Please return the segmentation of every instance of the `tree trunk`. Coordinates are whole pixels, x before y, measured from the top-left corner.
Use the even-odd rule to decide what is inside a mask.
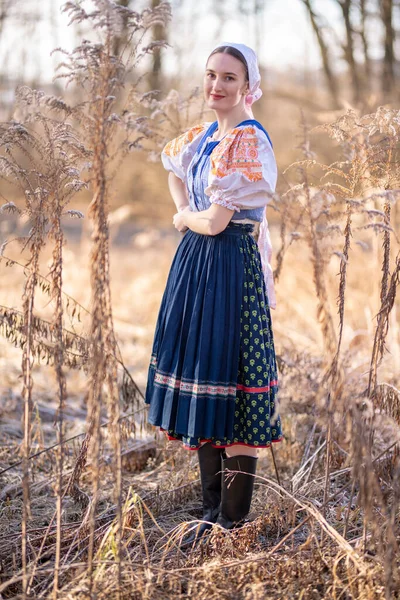
[[[9,15],[12,4],[12,0],[0,0],[0,33],[1,35],[4,25],[4,24]]]
[[[393,0],[381,0],[380,4],[382,21],[385,30],[384,45],[384,59],[382,73],[382,91],[384,96],[389,95],[393,92],[394,84],[394,41],[395,35],[393,25]]]
[[[149,78],[148,80],[150,90],[160,90],[162,87],[162,64],[161,49],[157,48],[153,51],[152,64],[152,68],[149,74]],[[153,28],[153,41],[157,41],[165,39],[166,35],[165,28],[160,24],[156,24]],[[160,4],[160,0],[151,0],[151,9],[153,10]]]
[[[335,109],[339,107],[339,103],[338,88],[336,79],[332,69],[330,57],[328,51],[327,45],[322,35],[321,28],[317,21],[317,16],[313,9],[311,0],[302,0],[308,12],[313,29],[319,45],[324,71]]]
[[[113,52],[114,56],[119,56],[120,53],[124,45],[127,41],[127,17],[124,19],[122,31],[120,36],[114,36],[113,41]],[[128,8],[131,0],[118,0],[117,3],[123,7]]]
[[[238,16],[240,20],[242,15],[249,17],[252,29],[254,33],[254,42],[253,46],[256,53],[258,56],[260,53],[263,36],[262,38],[263,27],[263,15],[265,11],[267,3],[266,0],[246,0],[248,1],[238,0],[237,9],[238,7]],[[229,1],[228,4],[228,16],[229,14]]]
[[[358,66],[355,61],[354,54],[354,43],[353,36],[354,32],[351,21],[350,14],[352,6],[351,0],[337,0],[340,6],[343,14],[346,32],[346,42],[343,46],[345,59],[349,67],[349,71],[353,90],[353,100],[355,104],[359,104],[361,97],[361,84],[358,72]]]
[[[369,53],[369,45],[366,33],[366,23],[367,17],[366,4],[366,0],[360,0],[360,13],[361,21],[360,34],[362,42],[364,53],[365,77],[367,84],[368,89],[371,89],[371,80],[372,76],[371,61]]]

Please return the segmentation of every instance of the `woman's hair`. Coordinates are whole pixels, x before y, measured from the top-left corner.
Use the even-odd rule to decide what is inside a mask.
[[[232,56],[238,60],[243,64],[245,71],[245,79],[248,83],[249,79],[249,76],[247,63],[243,55],[240,51],[235,48],[231,46],[220,46],[215,49],[209,56],[207,60],[207,64],[211,56],[220,53],[228,54]]]

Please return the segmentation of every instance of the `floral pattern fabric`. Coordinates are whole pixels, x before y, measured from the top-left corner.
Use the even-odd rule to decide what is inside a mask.
[[[243,174],[249,181],[258,181],[262,179],[262,164],[259,158],[259,153],[258,149],[259,145],[256,130],[253,126],[248,126],[243,128],[235,128],[220,142],[212,154],[211,159],[211,174],[218,178],[222,178],[232,173],[238,172]]]
[[[167,143],[163,150],[164,154],[170,157],[175,157],[179,155],[184,149],[194,141],[197,136],[205,130],[205,124],[201,124],[193,127],[183,134],[174,139]]]
[[[188,131],[167,143],[163,150],[161,156],[163,164],[166,170],[173,172],[173,173],[186,184],[188,169],[191,161],[201,140],[203,134],[207,127],[207,124],[199,124],[189,129]]]

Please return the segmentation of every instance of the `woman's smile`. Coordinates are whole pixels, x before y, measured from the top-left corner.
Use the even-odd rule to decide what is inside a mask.
[[[247,87],[243,65],[235,58],[227,54],[215,54],[210,57],[207,64],[204,79],[204,92],[209,108],[217,109],[217,106],[221,106],[220,110],[225,112],[233,110],[237,110],[240,105],[244,103],[244,94]]]

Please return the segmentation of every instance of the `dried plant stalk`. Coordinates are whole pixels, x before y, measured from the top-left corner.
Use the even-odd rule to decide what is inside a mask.
[[[391,207],[390,203],[387,199],[384,204],[384,214],[385,216],[384,221],[388,228],[384,230],[383,235],[383,251],[382,273],[382,277],[380,289],[380,297],[382,303],[386,296],[388,289],[388,281],[390,273],[390,254],[391,240],[390,221]]]
[[[23,459],[23,503],[22,526],[22,558],[23,580],[23,597],[28,599],[28,536],[27,531],[30,514],[30,466],[29,459],[31,443],[31,420],[33,403],[32,398],[33,381],[32,376],[31,353],[33,334],[33,314],[36,282],[39,268],[39,258],[41,249],[44,244],[43,222],[40,216],[43,205],[43,198],[39,195],[36,211],[36,217],[31,239],[31,247],[30,272],[25,284],[23,296],[24,334],[26,341],[22,357],[23,388],[22,393],[24,403],[23,422],[23,441],[21,450]]]
[[[325,278],[326,257],[321,248],[320,239],[317,231],[318,223],[322,210],[318,206],[317,199],[312,195],[308,177],[307,169],[300,165],[299,168],[302,178],[302,187],[304,196],[307,222],[307,232],[306,239],[311,251],[311,260],[313,271],[313,279],[316,295],[318,299],[317,314],[317,319],[320,324],[323,337],[324,346],[328,359],[334,356],[337,346],[337,340],[332,316],[329,304],[327,288]],[[302,149],[307,161],[310,156],[310,144],[307,126],[303,115],[302,119],[303,133],[303,140]]]
[[[52,211],[53,217],[50,232],[50,236],[54,238],[53,258],[50,272],[52,283],[51,293],[54,304],[54,310],[52,328],[55,335],[56,345],[54,349],[54,364],[58,386],[58,407],[57,418],[58,424],[57,441],[60,446],[58,451],[57,462],[58,474],[57,472],[56,493],[57,532],[56,539],[56,551],[54,573],[53,598],[57,600],[59,589],[60,563],[61,559],[62,525],[63,472],[64,460],[63,446],[64,438],[64,423],[63,416],[67,394],[66,381],[64,370],[64,353],[62,281],[62,272],[64,235],[61,226],[61,219],[64,207],[58,195],[58,188],[55,188],[52,199]]]
[[[72,132],[68,124],[49,115],[42,107],[43,95],[27,88],[19,88],[17,95],[18,102],[24,117],[24,123],[11,122],[0,127],[3,155],[0,159],[3,168],[1,174],[3,178],[9,178],[23,193],[26,207],[18,212],[27,214],[31,227],[28,237],[23,242],[30,255],[26,268],[28,275],[24,288],[22,313],[5,307],[1,307],[1,327],[6,336],[23,348],[22,362],[24,411],[23,420],[24,437],[21,450],[23,458],[23,488],[22,549],[23,593],[25,598],[31,595],[32,575],[28,581],[28,521],[30,513],[29,495],[32,397],[33,384],[32,365],[35,353],[39,355],[43,353],[43,346],[48,347],[44,354],[54,359],[59,390],[59,441],[62,448],[63,432],[63,421],[62,416],[66,393],[63,369],[64,341],[69,338],[68,350],[76,350],[76,336],[64,336],[62,317],[62,246],[63,240],[60,221],[65,207],[72,195],[84,185],[77,177],[79,170],[70,164],[85,155],[85,151]],[[55,241],[51,271],[52,286],[51,291],[55,304],[54,317],[51,324],[43,322],[34,315],[35,290],[40,280],[39,261],[41,252],[48,238],[49,228]],[[55,596],[58,588],[58,569],[61,552],[61,491],[63,455],[60,451],[59,458],[59,476],[57,484],[57,509],[58,539],[56,551]],[[29,169],[20,164],[28,160]],[[44,334],[43,339],[38,339],[38,334]]]
[[[377,325],[375,333],[371,362],[368,387],[368,397],[374,396],[377,388],[377,378],[378,368],[384,354],[386,338],[389,328],[389,317],[394,305],[398,286],[400,281],[400,254],[396,258],[394,269],[391,276],[387,293],[381,302],[381,306],[377,316]]]
[[[120,410],[117,377],[117,345],[114,332],[110,284],[110,268],[108,214],[109,186],[113,168],[113,157],[120,161],[120,154],[115,147],[116,126],[123,126],[128,135],[136,131],[139,122],[131,120],[126,104],[120,117],[116,111],[116,100],[123,88],[127,74],[143,56],[164,45],[163,41],[156,41],[145,47],[140,47],[141,41],[148,30],[158,24],[164,24],[169,16],[169,6],[162,2],[151,10],[147,9],[140,15],[126,7],[107,0],[93,0],[97,10],[89,14],[78,3],[68,2],[64,9],[73,21],[80,23],[87,22],[100,33],[100,43],[84,43],[68,56],[68,61],[62,65],[66,70],[65,76],[88,92],[83,122],[91,123],[86,129],[87,145],[91,154],[91,182],[93,197],[89,207],[89,214],[93,224],[90,264],[92,297],[88,398],[88,431],[69,485],[76,487],[87,457],[90,457],[92,476],[92,498],[89,517],[88,566],[90,594],[94,594],[93,562],[95,553],[96,511],[100,488],[100,457],[101,441],[100,432],[102,407],[107,407],[110,423],[111,441],[113,453],[114,497],[117,509],[117,598],[121,589],[121,498],[122,490],[121,465]],[[115,43],[123,28],[126,44],[117,56],[114,49],[121,46]],[[132,142],[124,141],[123,152],[136,145],[144,133],[141,126],[141,135]],[[103,385],[108,389],[105,402]],[[140,42],[133,41],[136,35]]]

